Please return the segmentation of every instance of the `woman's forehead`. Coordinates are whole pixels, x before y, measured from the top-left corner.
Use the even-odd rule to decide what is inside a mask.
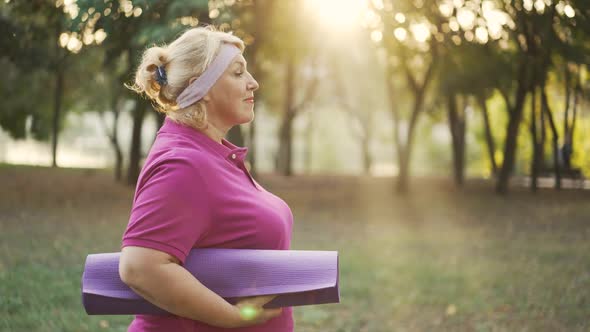
[[[237,64],[240,64],[244,66],[244,68],[247,64],[246,60],[245,59],[242,54],[238,54],[233,60],[231,64],[231,66],[233,66]]]

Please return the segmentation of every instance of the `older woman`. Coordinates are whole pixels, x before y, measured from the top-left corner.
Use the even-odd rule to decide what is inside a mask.
[[[195,28],[186,32],[166,47],[153,47],[146,50],[136,74],[134,89],[139,93],[145,93],[166,115],[165,123],[159,131],[139,177],[129,222],[123,237],[119,272],[122,280],[144,298],[175,315],[171,316],[136,315],[128,331],[190,331],[201,332],[224,331],[248,332],[261,331],[284,332],[293,331],[292,308],[264,309],[263,305],[272,300],[274,296],[265,296],[243,299],[233,306],[206,287],[182,266],[191,248],[223,248],[288,250],[290,246],[293,217],[286,203],[260,186],[249,173],[243,162],[248,149],[235,146],[223,138],[230,128],[253,120],[254,92],[259,86],[249,72],[243,55],[244,43],[235,36],[209,28]]]

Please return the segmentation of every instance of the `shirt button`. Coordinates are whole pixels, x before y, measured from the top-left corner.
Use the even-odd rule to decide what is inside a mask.
[[[236,154],[232,154],[231,157],[231,158],[235,160],[236,158]]]

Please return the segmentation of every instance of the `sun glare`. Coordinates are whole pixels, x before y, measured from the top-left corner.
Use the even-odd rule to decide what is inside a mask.
[[[365,16],[367,8],[367,4],[366,0],[305,0],[305,4],[306,10],[310,11],[314,17],[318,20],[320,24],[328,29],[337,31],[359,29],[360,20]]]

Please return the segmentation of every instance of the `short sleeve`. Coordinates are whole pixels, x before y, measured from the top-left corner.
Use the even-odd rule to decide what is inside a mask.
[[[122,247],[131,246],[145,247],[165,252],[177,258],[184,264],[186,257],[193,246],[207,231],[211,223],[207,191],[203,178],[191,161],[180,159],[173,159],[161,162],[146,171],[137,187],[129,222],[122,241]]]

